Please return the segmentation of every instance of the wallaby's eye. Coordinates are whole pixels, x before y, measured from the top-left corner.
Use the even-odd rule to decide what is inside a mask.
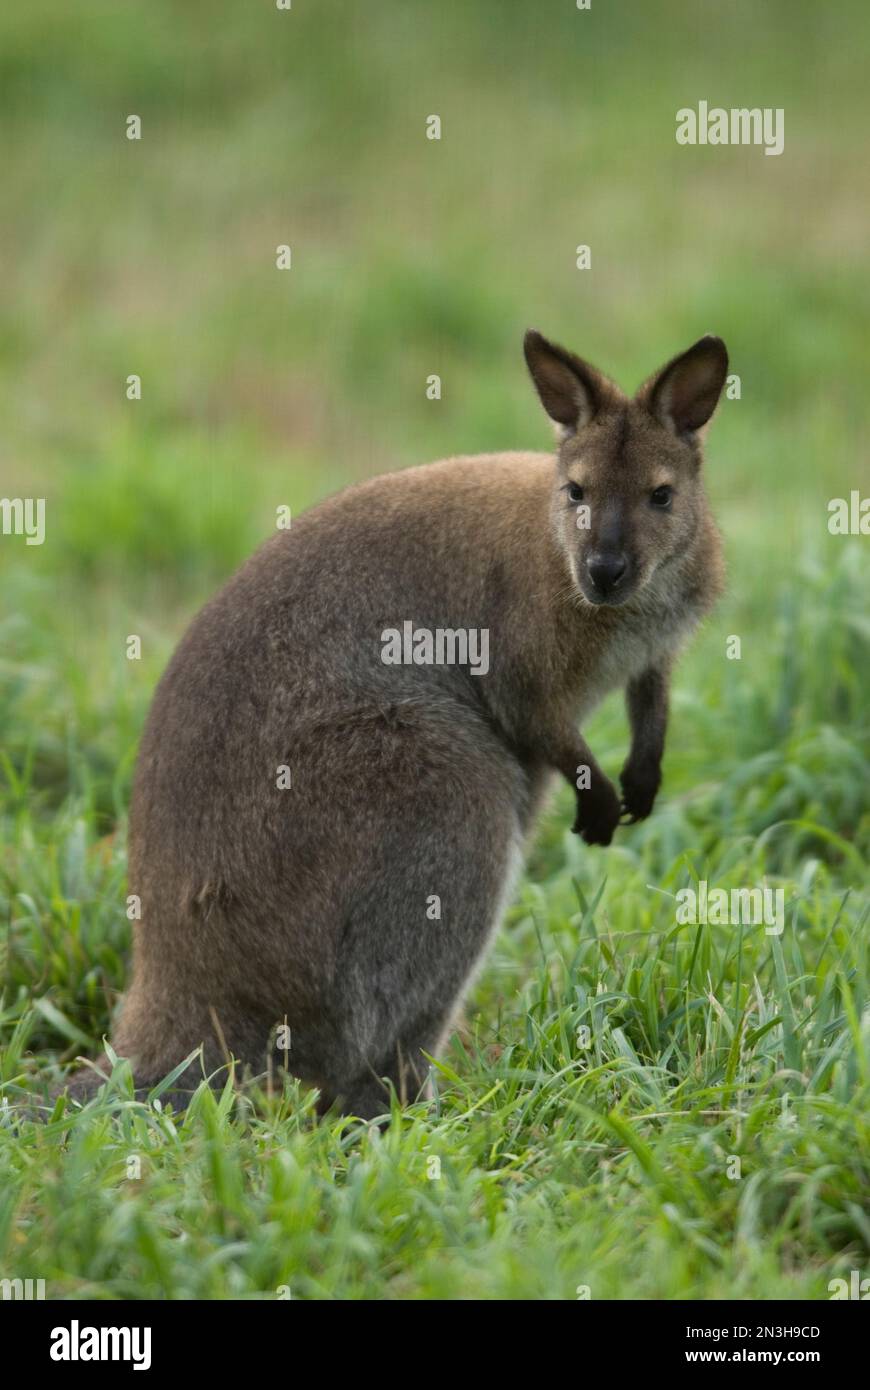
[[[671,487],[664,485],[653,490],[650,496],[651,505],[656,508],[663,510],[669,507],[672,499],[673,491]]]
[[[568,496],[571,503],[576,504],[582,503],[584,496],[584,490],[579,484],[572,482],[568,484]]]

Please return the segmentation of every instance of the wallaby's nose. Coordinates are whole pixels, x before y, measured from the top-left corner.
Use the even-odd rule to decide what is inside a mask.
[[[603,595],[609,593],[616,585],[625,573],[627,564],[625,555],[620,552],[606,551],[598,551],[591,554],[587,560],[587,570],[594,587]]]

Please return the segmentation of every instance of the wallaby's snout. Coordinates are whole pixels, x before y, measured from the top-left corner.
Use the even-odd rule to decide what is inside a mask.
[[[612,596],[629,572],[628,559],[624,551],[617,549],[599,549],[591,552],[587,557],[585,566],[590,588],[583,584],[584,592],[589,601],[596,602],[603,601]]]

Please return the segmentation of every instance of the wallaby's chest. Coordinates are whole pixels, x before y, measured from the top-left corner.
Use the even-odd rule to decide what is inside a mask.
[[[678,649],[699,619],[700,613],[688,605],[675,606],[663,604],[642,612],[625,611],[619,613],[619,620],[604,632],[597,633],[595,641],[589,644],[586,660],[581,662],[579,700],[581,718],[588,713],[612,690],[623,687],[646,669],[656,666]]]

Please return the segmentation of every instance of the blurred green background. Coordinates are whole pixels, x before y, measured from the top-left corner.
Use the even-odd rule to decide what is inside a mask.
[[[124,824],[136,746],[152,688],[190,614],[274,526],[276,506],[299,510],[355,478],[464,451],[550,446],[551,434],[521,360],[522,330],[535,325],[630,387],[706,331],[726,339],[742,398],[723,402],[709,438],[707,481],[726,544],[730,589],[678,671],[664,792],[654,817],[599,855],[572,841],[567,791],[546,818],[522,893],[473,997],[490,1032],[457,1063],[456,1131],[432,1129],[462,1175],[480,1260],[443,1262],[441,1214],[432,1206],[430,1271],[383,1235],[393,1218],[341,1206],[345,1151],[314,1133],[300,1172],[318,1163],[340,1253],[311,1291],[397,1287],[435,1297],[485,1291],[574,1297],[576,1251],[552,1274],[555,1242],[579,1241],[616,1296],[657,1293],[668,1261],[669,1292],[753,1290],[819,1297],[815,1265],[851,1259],[870,1235],[860,1204],[868,1169],[852,1124],[854,1090],[868,1070],[858,1023],[866,988],[866,942],[868,538],[829,535],[827,501],[870,489],[866,456],[869,184],[866,178],[868,7],[860,2],[596,0],[588,13],[566,0],[298,0],[284,13],[269,0],[32,1],[0,11],[0,112],[4,133],[0,363],[0,495],[47,498],[45,545],[0,535],[0,917],[3,921],[0,1090],[35,1066],[97,1048],[126,972]],[[115,1230],[113,1159],[99,1134],[53,1191],[52,1232],[79,1221],[51,1257],[77,1287],[201,1294],[269,1288],[281,1277],[281,1240],[263,1265],[185,1263],[180,1243],[131,1255]],[[622,1026],[593,1106],[624,1105],[653,1144],[664,1105],[675,1106],[648,1189],[638,1184],[619,1131],[578,1150],[573,1137],[554,1170],[559,1119],[536,1107],[543,1077],[561,1069],[575,976],[539,1031],[560,950]],[[667,893],[699,874],[727,885],[785,885],[791,924],[783,955],[724,928],[663,954],[674,919]],[[698,104],[785,108],[785,153],[769,158],[760,147],[678,147],[675,111]],[[741,1146],[729,1108],[742,1019],[752,1020],[754,1055],[739,1083],[760,1097],[749,1140],[766,1154],[754,1187],[723,1180],[709,1106],[722,1104],[721,1145]],[[47,1268],[38,1232],[47,1184],[13,1144],[31,1271]],[[620,698],[613,696],[592,722],[589,740],[608,772],[617,772],[627,743]],[[778,1124],[797,1075],[808,1086],[800,1144]],[[476,1125],[461,1113],[499,1083],[504,1109]],[[653,1180],[677,1155],[703,1196]],[[619,1182],[621,1226],[595,1166],[599,1149]],[[347,1265],[344,1233],[372,1221],[371,1242]],[[238,1174],[256,1171],[257,1143],[241,1138]],[[690,1087],[693,1119],[661,1078]],[[125,659],[129,633],[143,637],[142,662]],[[742,660],[725,661],[727,635],[742,637]],[[292,246],[292,270],[275,269],[278,245]],[[576,270],[576,245],[591,246],[592,269]],[[128,115],[142,117],[142,140],[125,139]],[[442,140],[426,140],[428,115],[442,117]],[[426,399],[429,374],[442,376],[442,400]],[[126,400],[125,381],[141,375],[142,400]],[[265,1217],[247,1208],[254,1246]],[[404,1211],[406,1178],[388,1198]],[[180,1188],[165,1172],[167,1211]],[[480,1191],[493,1203],[478,1229]]]
[[[772,575],[810,551],[828,565],[848,543],[826,535],[826,499],[858,486],[865,463],[868,187],[865,166],[867,7],[855,3],[599,4],[582,13],[569,0],[413,3],[260,3],[81,0],[75,6],[36,0],[0,17],[0,112],[4,126],[4,293],[0,302],[0,477],[5,494],[46,496],[49,537],[41,550],[4,537],[5,644],[65,671],[54,712],[76,709],[78,681],[129,684],[121,636],[147,633],[146,657],[160,665],[179,621],[272,528],[276,504],[304,505],[351,478],[460,451],[549,445],[549,432],[521,363],[521,331],[532,323],[630,385],[707,330],[726,338],[743,397],[724,404],[714,430],[708,479],[733,564],[725,630],[741,632],[769,599]],[[760,147],[678,147],[674,112],[703,98],[711,104],[784,107],[785,153],[767,158]],[[95,728],[114,764],[127,745],[131,728]],[[125,399],[127,374],[142,375],[143,400]],[[426,400],[425,377],[442,375],[443,400]],[[275,246],[292,245],[292,270],[275,269]],[[592,270],[575,269],[574,247],[592,246]],[[129,113],[143,118],[141,142],[124,138]],[[442,116],[441,142],[424,138],[428,114]]]
[[[866,482],[867,185],[864,170],[868,12],[862,5],[626,3],[578,11],[569,0],[419,3],[238,4],[234,3],[34,3],[0,18],[0,106],[5,132],[5,287],[0,306],[0,475],[4,495],[46,497],[48,534],[42,548],[0,536],[0,698],[7,829],[21,812],[50,826],[57,810],[84,805],[101,836],[124,820],[132,759],[151,689],[189,615],[271,529],[280,503],[298,510],[354,478],[455,452],[550,445],[550,429],[524,371],[520,335],[533,324],[631,386],[706,330],[725,337],[742,398],[723,401],[709,441],[708,483],[728,548],[730,591],[679,673],[676,701],[694,712],[675,728],[669,758],[688,785],[797,738],[796,785],[780,810],[816,812],[851,839],[863,808],[855,742],[866,733],[859,694],[867,668],[866,539],[829,536],[827,502]],[[678,147],[673,134],[678,107],[709,104],[784,107],[785,153],[771,158],[759,147]],[[614,696],[592,726],[593,742],[613,764],[625,740],[619,699]],[[723,661],[727,635],[742,636],[742,661]],[[127,634],[143,636],[143,661],[126,660]],[[292,269],[275,268],[277,245],[292,246]],[[126,399],[128,374],[142,376],[142,400]],[[428,374],[442,376],[442,400],[426,399]],[[592,247],[592,269],[576,269],[575,247]],[[128,115],[141,116],[142,141],[125,138]],[[426,139],[428,115],[442,117],[442,140]]]
[[[740,401],[724,401],[712,434],[708,481],[727,544],[732,583],[708,642],[718,655],[729,632],[744,636],[744,662],[763,663],[778,581],[805,558],[825,572],[862,543],[828,535],[826,502],[865,481],[868,182],[865,178],[867,8],[856,3],[600,4],[582,13],[569,0],[415,3],[258,3],[83,0],[74,7],[39,0],[0,17],[0,112],[4,126],[4,293],[0,302],[0,485],[5,494],[47,498],[47,541],[41,549],[0,537],[4,740],[34,760],[30,788],[50,785],[55,800],[80,774],[66,756],[70,726],[87,735],[83,758],[102,788],[130,754],[151,685],[189,613],[273,527],[276,505],[304,506],[350,479],[460,451],[549,446],[550,433],[521,362],[521,331],[533,324],[631,386],[706,330],[724,336],[743,387]],[[769,158],[760,147],[679,147],[674,139],[676,109],[699,102],[785,108],[785,153]],[[126,633],[144,636],[143,664],[125,661]],[[275,269],[277,245],[292,245],[292,270]],[[575,269],[575,246],[592,247],[592,270]],[[128,374],[142,376],[142,401],[125,399]],[[425,139],[427,115],[441,115],[441,142]],[[129,114],[142,117],[142,141],[124,138]],[[442,400],[425,398],[428,374],[442,376]]]

